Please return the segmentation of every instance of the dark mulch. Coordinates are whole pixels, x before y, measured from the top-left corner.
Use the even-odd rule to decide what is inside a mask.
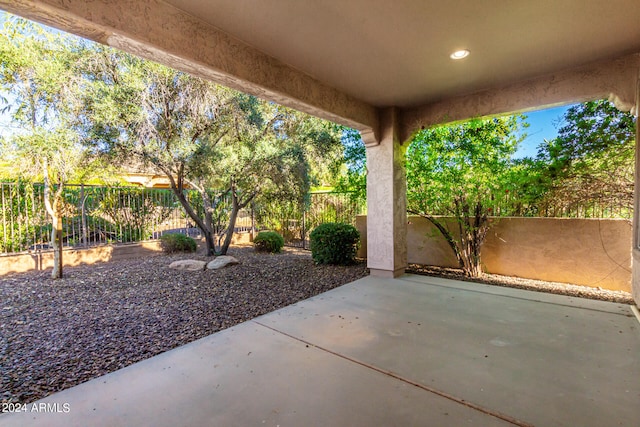
[[[49,278],[50,271],[14,274],[0,278],[0,398],[2,402],[29,403],[53,393],[116,370],[242,322],[366,276],[368,271],[364,262],[348,267],[315,265],[307,251],[286,249],[280,254],[255,253],[251,247],[235,247],[228,252],[243,263],[217,271],[189,272],[173,270],[167,267],[173,260],[187,258],[205,258],[181,254],[119,261],[65,269],[65,278],[54,281]]]

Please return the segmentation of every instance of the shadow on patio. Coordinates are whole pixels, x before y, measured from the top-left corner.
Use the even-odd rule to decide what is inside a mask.
[[[234,327],[28,405],[27,412],[0,415],[0,426],[44,425],[49,426],[146,426],[409,426],[488,425],[549,426],[635,426],[640,418],[640,326],[629,306],[406,274],[397,280],[368,277]]]

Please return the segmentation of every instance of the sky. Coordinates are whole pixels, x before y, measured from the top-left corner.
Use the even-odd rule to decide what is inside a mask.
[[[530,125],[526,130],[527,138],[521,142],[519,147],[515,155],[516,158],[531,157],[535,157],[537,153],[537,148],[545,139],[550,140],[556,137],[558,129],[562,126],[561,121],[564,114],[571,105],[558,107],[526,113],[527,121]]]

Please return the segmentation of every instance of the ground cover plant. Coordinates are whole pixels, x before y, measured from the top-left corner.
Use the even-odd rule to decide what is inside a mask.
[[[358,279],[368,274],[364,261],[348,267],[316,265],[307,251],[287,248],[277,256],[255,252],[251,246],[232,247],[229,253],[240,260],[241,264],[216,271],[188,272],[169,269],[168,265],[175,260],[189,258],[208,259],[201,255],[180,253],[68,268],[64,279],[52,280],[49,271],[22,273],[0,277],[0,397],[1,402],[28,403],[211,334],[234,325]]]
[[[284,245],[284,239],[281,235],[276,232],[272,231],[263,231],[258,233],[254,240],[254,246],[257,251],[275,253],[280,253]]]

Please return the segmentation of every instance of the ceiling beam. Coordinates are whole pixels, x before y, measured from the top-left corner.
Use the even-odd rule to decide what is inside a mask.
[[[401,141],[407,141],[418,130],[445,123],[457,122],[471,118],[530,111],[554,106],[600,99],[608,99],[615,103],[618,108],[625,111],[635,110],[636,102],[636,89],[640,76],[640,54],[632,54],[620,58],[598,62],[520,82],[463,96],[454,97],[411,109],[403,110],[401,116]]]
[[[0,9],[46,24],[100,43],[105,44],[247,93],[326,119],[375,135],[378,133],[378,114],[374,107],[326,85],[311,77],[267,55],[190,15],[159,0],[95,0],[91,2],[80,0],[0,0]]]

